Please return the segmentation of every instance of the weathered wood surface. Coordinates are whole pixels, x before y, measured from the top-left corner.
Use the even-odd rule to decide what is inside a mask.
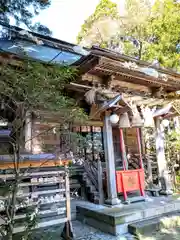
[[[21,163],[20,164],[20,168],[33,168],[46,167],[50,167],[63,166],[65,164],[69,164],[67,163],[73,160],[69,159],[60,160],[50,159],[44,159],[42,160],[35,160],[31,161],[33,160],[28,161],[30,160],[25,160]],[[9,168],[12,169],[14,168],[14,163],[12,162],[4,162],[2,163],[1,161],[0,166],[0,170],[4,170]]]

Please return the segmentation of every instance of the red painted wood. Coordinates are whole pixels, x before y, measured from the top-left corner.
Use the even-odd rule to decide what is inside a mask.
[[[139,156],[140,164],[140,168],[143,169],[143,165],[142,152],[141,140],[140,135],[140,129],[138,128],[136,129],[137,137],[138,148]]]
[[[144,176],[144,170],[142,169],[137,169],[135,170],[130,170],[120,171],[116,171],[116,178],[117,192],[119,193],[123,193],[125,200],[127,199],[127,192],[130,191],[134,191],[139,190],[141,194],[141,196],[144,196],[145,181]]]
[[[144,190],[145,186],[145,182],[144,184],[141,178],[141,174],[139,174],[138,177],[139,182],[139,186],[140,190],[139,188],[141,196],[145,196],[145,191]]]
[[[125,188],[124,177],[123,179],[123,174],[121,174],[121,182],[122,190],[125,202],[127,199],[127,193]]]
[[[123,129],[120,128],[119,130],[120,138],[120,148],[122,159],[123,165],[123,169],[126,170],[126,159],[125,158],[126,154],[124,140],[123,133]]]

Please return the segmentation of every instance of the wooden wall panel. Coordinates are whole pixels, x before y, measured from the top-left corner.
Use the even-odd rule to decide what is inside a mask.
[[[59,134],[54,132],[53,129],[53,127],[57,124],[45,122],[42,121],[42,122],[34,120],[33,125],[32,134],[33,132],[33,137],[32,150],[34,154],[44,153],[51,152],[57,152],[59,145],[60,145]]]
[[[124,132],[124,136],[126,148],[127,153],[138,153],[138,146],[137,142],[136,129],[134,128],[128,128],[130,129],[125,129]]]

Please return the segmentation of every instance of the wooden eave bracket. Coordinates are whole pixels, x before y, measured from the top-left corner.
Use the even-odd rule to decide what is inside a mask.
[[[163,117],[167,117],[168,119],[168,117],[180,115],[180,109],[179,109],[175,106],[174,105],[173,101],[172,103],[170,103],[164,107],[160,109],[158,109],[158,110],[154,112],[153,116],[154,118],[162,116]]]
[[[104,103],[97,111],[97,113],[96,111],[92,117],[91,115],[91,118],[95,118],[98,115],[100,115],[104,113],[109,110],[118,114],[130,111],[132,112],[131,106],[124,100],[123,96],[119,94],[120,95],[118,95],[112,99]]]
[[[122,62],[117,60],[110,59],[106,57],[101,57],[99,61],[99,64],[95,66],[95,70],[105,72],[106,74],[108,73],[110,74],[123,75],[127,76],[133,79],[137,79],[142,83],[143,81],[145,86],[148,82],[148,84],[153,85],[155,84],[160,87],[162,86],[165,88],[170,88],[175,90],[173,91],[177,91],[178,88],[177,85],[180,86],[180,81],[173,78],[171,79],[171,83],[168,79],[168,81],[165,81],[159,77],[157,78],[154,77],[149,75],[142,72],[137,69],[129,68],[124,67],[126,66],[122,66]],[[167,78],[170,79],[170,76]],[[133,80],[131,81],[134,82]]]

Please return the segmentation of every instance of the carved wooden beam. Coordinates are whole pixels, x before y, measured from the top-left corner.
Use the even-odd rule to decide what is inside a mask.
[[[116,76],[112,79],[111,84],[111,88],[116,89],[120,89],[130,92],[134,92],[132,91],[136,92],[136,91],[148,94],[151,94],[151,89],[149,87],[138,84],[127,82],[126,79],[122,76]]]
[[[132,101],[136,103],[138,105],[146,105],[150,106],[161,105],[167,104],[172,101],[170,100],[172,99],[166,99],[163,97],[164,98],[149,97],[148,95],[143,96],[129,93],[123,93],[123,96],[126,101]],[[75,91],[80,92],[83,94],[84,93],[92,88],[93,87],[85,85],[74,83],[72,83],[68,85],[69,88],[73,88]],[[110,90],[109,91],[105,91],[104,94],[105,95],[111,98],[117,96],[118,92],[114,92]]]
[[[84,83],[84,81],[93,82],[100,82],[101,84],[102,78],[96,75],[91,74],[87,73],[83,74],[85,75],[82,75],[81,79]]]
[[[164,91],[163,87],[153,88],[152,86],[151,90],[152,92],[152,96],[155,97],[160,98],[165,95],[165,91]]]
[[[106,75],[108,76],[103,76],[102,79],[102,84],[106,87],[110,87],[112,82],[114,78],[114,76],[112,75]]]

